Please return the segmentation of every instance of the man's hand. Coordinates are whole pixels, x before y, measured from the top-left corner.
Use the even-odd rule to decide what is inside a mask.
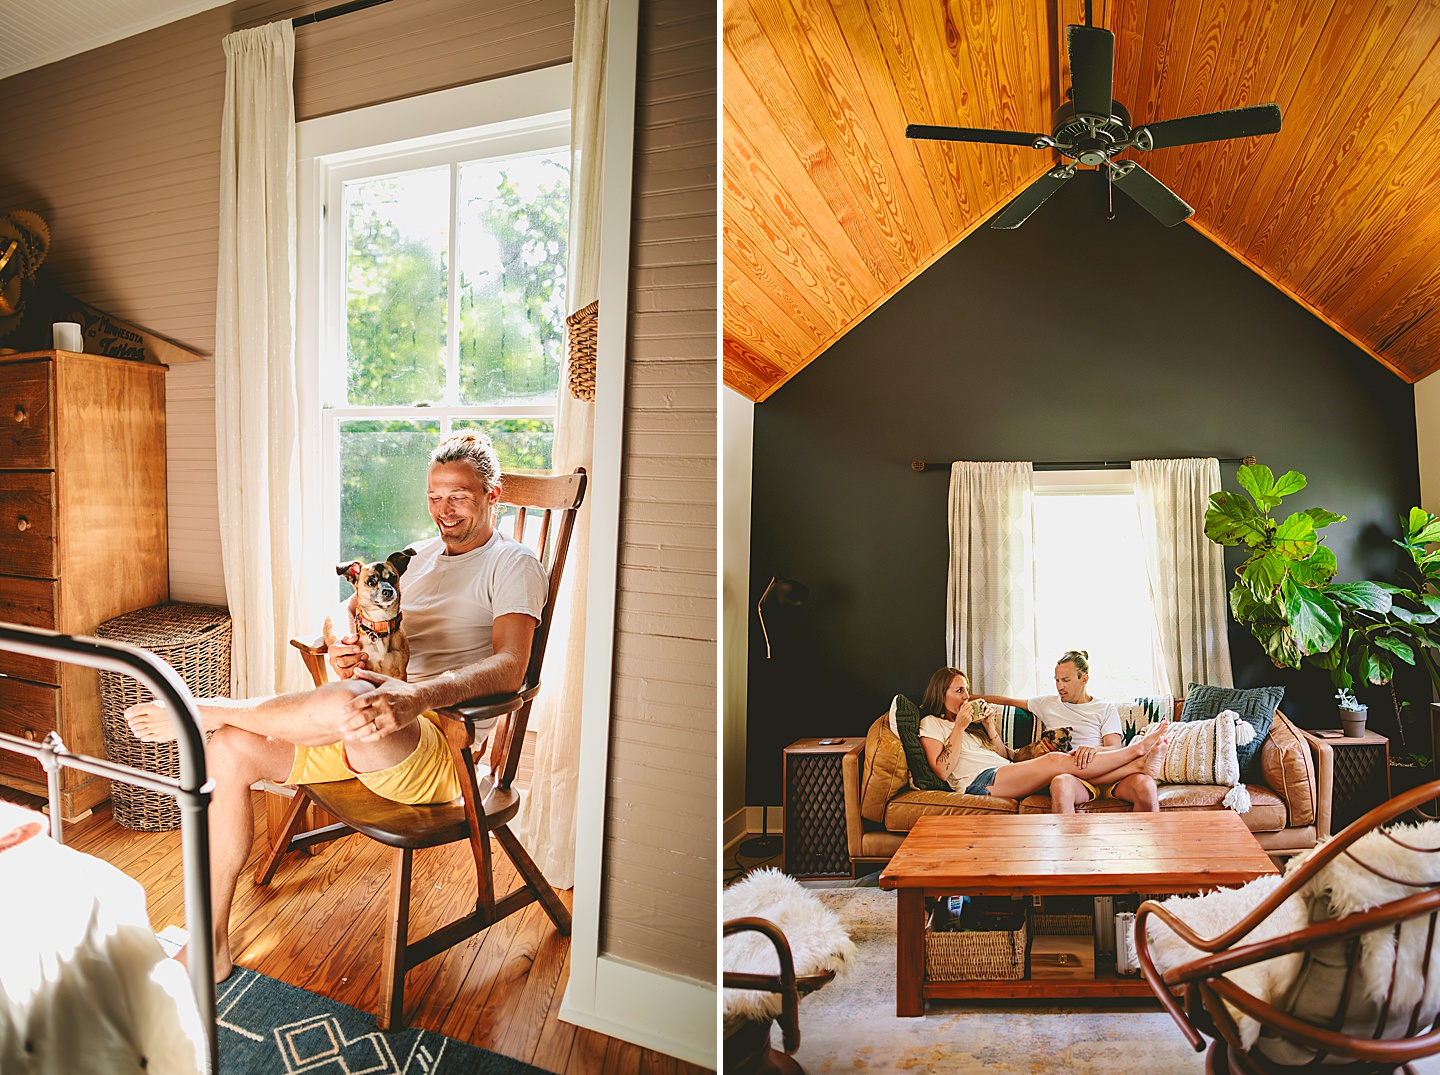
[[[358,642],[358,635],[352,634],[339,639],[327,648],[327,656],[331,666],[339,679],[348,679],[354,677],[358,670],[363,670],[366,658],[364,652]]]
[[[1089,766],[1098,751],[1095,747],[1083,746],[1074,749],[1070,754],[1075,758],[1077,767],[1083,770]]]
[[[375,688],[355,697],[346,704],[347,718],[340,726],[342,735],[347,741],[374,742],[414,722],[427,707],[416,685],[363,668],[356,668],[353,673],[355,678],[375,684]]]

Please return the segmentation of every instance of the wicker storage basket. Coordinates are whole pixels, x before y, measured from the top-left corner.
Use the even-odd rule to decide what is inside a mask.
[[[1024,977],[1027,945],[1026,927],[1023,921],[1015,931],[926,931],[925,936],[925,970],[927,979],[933,981],[949,981],[983,979],[1020,979]]]
[[[203,605],[165,604],[132,612],[102,623],[94,634],[100,638],[127,643],[152,652],[170,664],[195,697],[229,696],[232,628],[228,609]],[[102,731],[106,753],[111,760],[161,775],[179,777],[178,749],[175,743],[145,743],[133,737],[123,716],[126,707],[152,699],[152,693],[131,676],[101,671]],[[181,825],[178,803],[169,796],[120,782],[111,782],[114,821],[128,829],[150,832],[173,830]]]
[[[581,401],[593,402],[595,395],[597,342],[598,336],[598,299],[566,317],[569,340],[568,386],[572,396]]]
[[[1091,934],[1094,930],[1094,915],[1074,914],[1050,914],[1037,912],[1030,915],[1030,930],[1035,935],[1051,935],[1082,936]]]

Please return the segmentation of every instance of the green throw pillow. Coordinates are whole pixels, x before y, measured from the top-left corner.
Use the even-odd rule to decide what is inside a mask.
[[[896,695],[892,705],[895,727],[904,749],[912,783],[920,790],[951,791],[949,784],[937,776],[931,768],[920,740],[918,729],[921,715],[917,706],[903,695]]]
[[[1237,745],[1237,758],[1243,778],[1260,750],[1273,722],[1275,712],[1283,699],[1284,687],[1280,686],[1241,689],[1202,685],[1191,683],[1184,700],[1181,721],[1213,719],[1223,710],[1232,710],[1253,727],[1256,734],[1249,744]]]

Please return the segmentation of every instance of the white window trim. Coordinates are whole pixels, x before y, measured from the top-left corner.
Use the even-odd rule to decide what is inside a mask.
[[[1036,494],[1046,496],[1061,495],[1134,494],[1134,473],[1131,468],[1117,469],[1034,471],[1033,484]]]
[[[427,167],[461,143],[483,144],[494,141],[497,155],[569,144],[572,67],[569,63],[297,123],[297,180],[296,347],[299,456],[302,486],[315,492],[303,498],[303,533],[316,536],[305,545],[303,569],[318,578],[333,570],[334,545],[340,524],[329,494],[338,478],[337,448],[329,434],[338,419],[363,416],[357,409],[324,406],[344,403],[343,374],[338,363],[323,363],[327,350],[341,344],[326,337],[326,299],[338,286],[342,253],[338,228],[328,247],[324,244],[324,216],[333,193],[344,179],[362,175],[382,155],[390,162],[381,170],[393,173],[398,158],[404,168]],[[525,416],[528,405],[453,408],[454,417]],[[308,611],[308,622],[320,623],[330,603],[319,586]],[[402,416],[438,418],[434,409],[395,408]],[[455,317],[450,317],[451,332],[459,331]]]

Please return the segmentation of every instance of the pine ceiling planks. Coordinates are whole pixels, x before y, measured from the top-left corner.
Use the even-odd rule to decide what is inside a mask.
[[[1007,5],[975,0],[727,0],[725,7],[725,273],[724,366],[727,385],[761,401],[1046,170],[1050,157],[1025,148],[907,141],[904,123],[922,122],[1049,132],[1049,115],[1069,79],[1062,25],[1082,18],[1080,0],[1029,0]],[[1131,154],[1197,209],[1191,224],[1410,382],[1440,366],[1440,141],[1440,9],[1432,0],[1231,0],[1095,0],[1095,20],[1116,32],[1115,93],[1137,123],[1278,100],[1286,117],[1280,135]]]

